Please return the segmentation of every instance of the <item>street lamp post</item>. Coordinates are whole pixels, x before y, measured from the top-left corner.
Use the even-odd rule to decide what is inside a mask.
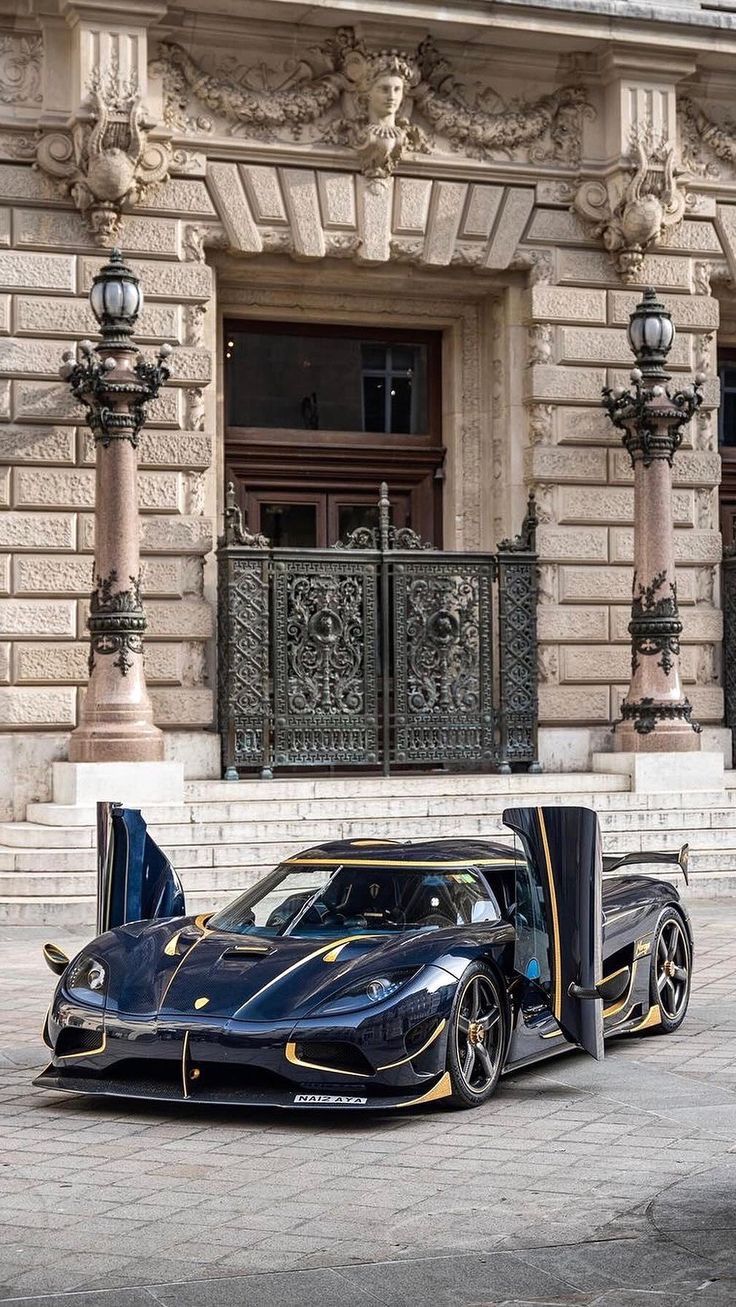
[[[112,251],[110,259],[95,276],[90,294],[91,307],[100,325],[102,340],[96,345],[82,340],[76,355],[66,352],[60,374],[86,409],[86,421],[94,437],[96,449],[95,560],[88,626],[90,634],[89,679],[81,723],[70,736],[69,757],[71,762],[141,762],[163,760],[163,734],[155,725],[144,676],[142,652],[146,621],[141,599],[137,471],[137,447],[147,405],[171,374],[166,361],[172,347],[163,345],[155,362],[144,361],[131,338],[143,301],[140,283],[117,249]]]
[[[693,384],[676,391],[667,384],[672,380],[663,367],[676,334],[671,317],[650,287],[629,318],[628,339],[636,359],[631,388],[603,389],[603,404],[615,426],[623,431],[623,443],[630,456],[634,471],[634,572],[631,613],[631,680],[615,733],[615,750],[635,752],[685,751],[699,749],[699,725],[692,720],[692,708],[682,689],[679,667],[681,623],[677,604],[672,507],[672,463],[685,427],[701,403],[704,377],[698,373]]]

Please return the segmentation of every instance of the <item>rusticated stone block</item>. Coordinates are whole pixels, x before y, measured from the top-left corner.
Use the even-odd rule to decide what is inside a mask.
[[[0,295],[0,334],[7,334],[10,330],[10,322],[11,318],[10,309],[10,295]]]
[[[73,600],[31,599],[14,599],[0,599],[0,630],[7,635],[75,636],[75,604]]]
[[[11,382],[6,380],[0,380],[0,420],[9,420],[11,411]]]
[[[10,555],[6,554],[0,554],[0,594],[8,594],[10,589]]]
[[[16,507],[94,508],[95,473],[90,469],[41,469],[35,468],[17,468],[15,475],[14,491]],[[143,511],[164,511],[177,512],[180,505],[180,475],[176,473],[154,472],[140,472],[138,477],[140,506]]]
[[[95,241],[87,225],[76,211],[50,211],[44,208],[32,209],[16,208],[13,215],[14,242],[17,248],[46,248],[56,250],[95,250]],[[178,259],[180,252],[179,222],[168,218],[144,217],[130,213],[125,219],[125,255],[141,254]]]
[[[528,296],[526,317],[528,321],[606,324],[606,292],[602,290],[569,288],[540,284],[531,287]]]
[[[10,679],[10,654],[11,646],[7,641],[0,644],[0,683],[4,684],[8,684]]]
[[[628,367],[630,371],[634,361],[626,333],[616,328],[599,328],[571,326],[565,326],[558,329],[557,336],[559,362],[565,364],[592,364]],[[690,335],[677,333],[668,358],[668,366],[690,368],[692,364]]]
[[[607,253],[590,250],[574,250],[562,248],[558,254],[558,280],[563,284],[602,286],[611,287],[617,280],[617,274]],[[690,291],[690,258],[683,256],[651,254],[645,256],[640,280],[637,284],[643,287],[650,285],[664,289],[678,289]]]
[[[178,688],[153,688],[150,695],[156,724],[163,727],[208,726],[212,725],[214,714],[214,703],[212,691],[208,689]]]
[[[721,457],[716,451],[694,450],[679,450],[673,462],[673,484],[682,487],[712,487],[718,484],[721,478]],[[633,483],[634,475],[629,454],[624,450],[610,450],[609,455],[609,479],[612,483],[627,484]]]
[[[61,728],[72,728],[76,723],[76,691],[72,688],[39,688],[11,687],[0,691],[0,728],[7,728],[29,726],[51,726]]]
[[[674,549],[676,562],[682,565],[699,565],[719,563],[722,555],[722,547],[720,533],[712,530],[690,529],[692,530],[676,530],[674,537]],[[610,557],[612,562],[620,562],[633,563],[633,532],[631,528],[622,527],[610,529]]]
[[[525,451],[525,475],[527,480],[533,481],[563,483],[568,482],[578,482],[605,483],[607,470],[606,453],[605,449],[577,449],[537,445]]]
[[[722,723],[724,715],[724,693],[722,688],[717,686],[694,685],[689,687],[687,693],[693,707],[693,715],[700,723],[711,722]]]
[[[607,531],[605,527],[593,527],[586,529],[578,529],[562,526],[541,526],[537,533],[537,545],[540,558],[544,560],[576,562],[584,561],[599,562],[606,562],[608,558],[608,546]]]
[[[98,327],[87,298],[42,297],[35,295],[17,295],[14,300],[13,329],[15,334],[97,339]],[[178,342],[182,339],[180,306],[173,304],[145,304],[136,326],[135,339],[140,342],[165,340]],[[58,355],[57,368],[63,346],[57,344]]]
[[[187,301],[204,302],[211,297],[213,285],[213,274],[209,266],[200,262],[169,263],[135,258],[130,262],[145,289],[146,300],[167,300],[179,303]],[[94,275],[99,271],[100,261],[98,256],[80,258],[78,290],[80,294],[88,294]],[[0,271],[2,266],[0,254]]]
[[[12,382],[12,405],[13,417],[20,422],[65,423],[75,423],[83,420],[83,406],[74,400],[68,386],[59,382],[21,381]]]
[[[180,601],[163,601],[154,600],[146,604],[149,634],[153,637],[162,638],[206,639],[210,637],[214,632],[213,612],[209,604],[204,600],[188,599]]]
[[[88,679],[89,642],[84,639],[73,643],[43,643],[17,642],[14,647],[14,678],[17,684],[86,684]],[[144,646],[144,667],[147,680],[152,683],[179,684],[181,680],[182,646],[174,644],[149,642]]]
[[[201,385],[210,382],[212,371],[211,351],[204,349],[182,347],[175,350],[169,361],[172,371],[172,384],[188,384]]]
[[[525,379],[526,397],[535,402],[553,402],[578,401],[582,403],[600,401],[602,387],[605,383],[605,371],[602,367],[576,368],[563,367],[552,364],[537,364],[528,369]]]
[[[596,566],[566,566],[559,569],[559,598],[562,603],[589,603],[603,600],[613,603],[630,603],[634,570],[629,566],[600,567]],[[678,600],[680,604],[695,603],[695,574],[686,569],[678,573]]]
[[[560,682],[566,684],[596,682],[627,681],[631,671],[631,652],[627,636],[627,643],[619,645],[586,645],[562,646],[559,651]],[[692,645],[682,650],[681,661],[681,674],[684,681],[695,682],[696,670],[699,650]]]
[[[144,468],[181,469],[206,469],[211,465],[213,457],[212,436],[206,433],[168,430],[152,430],[146,426],[141,434],[139,446],[139,465]],[[81,443],[79,463],[90,465],[95,463],[95,451],[92,433],[81,427],[79,433]],[[0,443],[2,440],[2,428],[0,428]]]
[[[66,551],[75,549],[76,537],[76,520],[74,514],[52,513],[37,513],[5,512],[0,514],[0,546],[12,550],[37,550],[41,549]]]
[[[720,643],[723,635],[723,616],[721,610],[702,605],[689,608],[685,605],[679,614],[683,625],[682,642],[696,646],[706,643]],[[629,643],[630,637],[628,626],[630,619],[630,607],[611,607],[610,618],[611,641]],[[680,569],[677,574],[678,600],[679,606],[682,583],[688,575],[687,569]]]
[[[46,205],[61,207],[69,203],[60,196],[59,189],[47,175],[39,169],[28,165],[5,163],[0,165],[0,193],[5,201],[39,201]]]
[[[262,249],[262,241],[260,233],[254,220],[238,169],[236,164],[231,162],[211,162],[208,167],[208,179],[210,188],[215,198],[219,215],[227,233],[229,241],[233,248],[251,254],[260,253]],[[320,235],[323,239],[320,223]]]
[[[11,291],[22,290],[72,293],[75,288],[75,262],[73,257],[66,255],[8,251],[0,249],[0,289]],[[99,266],[99,255],[95,263]]]
[[[55,595],[88,596],[92,586],[92,560],[86,555],[21,555],[15,558],[13,568],[13,588],[16,595],[50,594]],[[180,559],[173,558],[146,558],[142,565],[142,588],[144,596],[177,597],[183,593],[183,586]]]
[[[539,715],[540,723],[573,722],[587,723],[608,722],[610,709],[609,688],[605,686],[575,686],[543,685],[539,688]]]
[[[589,522],[634,523],[634,488],[612,487],[575,487],[562,487],[558,500],[559,522],[564,523],[585,523]],[[673,519],[679,525],[694,525],[694,504],[692,491],[680,490],[674,492],[672,497]]]
[[[671,313],[678,331],[695,330],[711,331],[717,329],[719,322],[719,301],[715,297],[686,294],[667,297],[667,308]],[[641,290],[608,290],[608,323],[625,329],[628,325],[630,315],[641,300]]]
[[[10,504],[10,467],[0,467],[0,507],[5,508]]]
[[[140,525],[142,552],[153,554],[206,554],[212,551],[214,540],[214,524],[210,518],[184,515],[158,516],[143,516]],[[90,553],[94,548],[94,517],[81,514],[79,519],[80,539],[79,549]]]
[[[575,214],[568,209],[536,207],[525,239],[552,245],[560,245],[589,246],[596,243],[587,233]]]
[[[70,427],[13,426],[0,426],[0,461],[9,463],[46,464],[69,464],[74,462],[74,433]]]
[[[0,339],[0,372],[13,376],[24,376],[57,377],[63,350],[72,348],[72,341],[8,338]]]
[[[216,213],[206,186],[203,181],[196,178],[182,178],[171,178],[165,183],[152,188],[137,206],[138,211],[165,212],[174,216],[213,218]]]
[[[538,609],[538,634],[540,641],[606,641],[609,637],[609,608],[601,605],[587,607],[579,606],[564,607],[553,604],[543,604]]]

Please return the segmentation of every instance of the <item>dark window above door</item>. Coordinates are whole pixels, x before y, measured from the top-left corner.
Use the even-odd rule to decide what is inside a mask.
[[[231,325],[226,328],[225,355],[228,396],[228,426],[249,428],[334,431],[415,436],[428,435],[430,427],[429,345],[426,341],[397,340],[342,328],[316,327],[307,331],[286,327],[271,329],[269,324],[259,324],[251,330]]]

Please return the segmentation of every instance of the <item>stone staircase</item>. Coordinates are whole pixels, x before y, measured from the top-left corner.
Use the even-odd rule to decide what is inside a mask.
[[[188,782],[183,804],[157,804],[143,810],[151,832],[180,873],[191,912],[220,906],[284,858],[315,842],[356,836],[413,839],[441,836],[511,837],[500,821],[506,806],[555,803],[591,805],[599,813],[605,851],[622,852],[643,849],[678,849],[683,842],[691,843],[691,894],[736,894],[736,773],[728,772],[724,790],[691,793],[637,794],[628,791],[628,777],[609,774],[561,774],[557,775],[360,777]],[[95,910],[95,809],[39,802],[29,806],[26,822],[0,823],[0,924],[93,925]]]

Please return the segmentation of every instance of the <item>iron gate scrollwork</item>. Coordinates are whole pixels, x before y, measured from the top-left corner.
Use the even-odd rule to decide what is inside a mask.
[[[512,764],[536,768],[536,569],[534,504],[531,498],[520,537],[502,542],[497,554],[439,551],[423,543],[411,529],[393,527],[386,484],[380,493],[378,527],[361,527],[329,550],[277,549],[245,530],[231,487],[226,501],[225,532],[219,544],[219,708],[225,776],[235,779],[242,770],[318,766],[441,767],[510,770]]]
[[[722,571],[722,598],[724,623],[723,646],[724,707],[724,718],[726,726],[736,731],[736,546],[730,545],[724,549]]]

